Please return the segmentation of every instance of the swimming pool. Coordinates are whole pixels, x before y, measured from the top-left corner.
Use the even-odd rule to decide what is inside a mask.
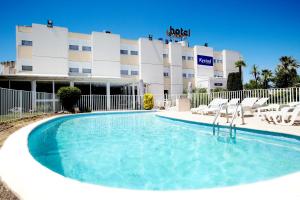
[[[53,119],[35,128],[28,137],[28,144],[30,153],[36,160],[48,168],[64,176],[84,182],[113,187],[146,190],[180,190],[232,186],[266,180],[300,171],[300,138],[291,138],[268,135],[238,130],[235,143],[228,143],[218,139],[212,135],[212,127],[206,125],[189,123],[157,117],[155,113],[115,113],[113,114],[97,114],[75,115]]]

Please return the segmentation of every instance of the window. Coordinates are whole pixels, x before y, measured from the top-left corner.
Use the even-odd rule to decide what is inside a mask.
[[[87,68],[83,68],[82,71],[82,73],[89,73],[90,74],[91,73],[91,69]]]
[[[121,75],[128,75],[128,70],[122,70],[120,71]]]
[[[193,57],[189,56],[188,55],[188,60],[193,60]]]
[[[130,54],[133,55],[138,55],[138,51],[130,51]]]
[[[216,59],[213,59],[213,62],[216,63]]]
[[[163,58],[168,58],[168,54],[163,54]]]
[[[167,72],[165,72],[163,73],[164,77],[169,77],[169,73]]]
[[[32,41],[24,40],[22,40],[22,46],[32,46]]]
[[[91,47],[89,46],[82,46],[82,51],[91,51]]]
[[[79,73],[79,68],[69,68],[69,73]]]
[[[138,75],[138,71],[134,70],[135,71],[131,71],[131,75]]]
[[[78,51],[79,50],[79,46],[77,45],[69,45],[69,50],[74,50]]]
[[[122,50],[121,48],[120,53],[120,54],[127,55],[128,55],[128,50]]]
[[[186,73],[183,73],[183,78],[186,78],[187,77]]]
[[[194,74],[188,74],[188,78],[194,78]]]
[[[182,56],[182,60],[186,60],[186,56]]]
[[[22,71],[32,71],[32,66],[24,65],[22,65]]]

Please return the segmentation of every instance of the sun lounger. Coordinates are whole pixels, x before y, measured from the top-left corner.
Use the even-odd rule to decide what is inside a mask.
[[[221,109],[224,104],[225,106],[228,102],[228,99],[220,99],[217,104],[203,109],[201,112],[203,114],[211,114],[216,112]]]
[[[293,125],[295,122],[300,113],[300,104],[298,103],[292,102],[294,103],[291,103],[282,107],[280,111],[274,111],[266,112],[264,115],[265,120],[270,123],[271,122],[276,124],[289,125]]]
[[[198,113],[205,109],[206,108],[218,105],[220,100],[221,100],[220,98],[216,98],[212,100],[209,104],[210,105],[200,105],[196,108],[192,108],[191,111],[193,113]]]
[[[255,104],[258,99],[256,98],[245,98],[241,103],[240,105],[242,106],[240,107],[238,109],[239,114],[241,111],[241,107],[242,107],[244,113],[245,112],[250,111],[252,114],[253,110]],[[226,108],[221,111],[221,114],[225,114],[226,116],[226,114],[231,115],[236,111],[237,107],[236,108],[237,104],[236,106],[231,106]],[[226,110],[227,109],[227,112]]]

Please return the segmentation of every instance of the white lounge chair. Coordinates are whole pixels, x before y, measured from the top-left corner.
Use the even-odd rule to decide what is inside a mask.
[[[262,120],[263,118],[263,117],[266,112],[275,111],[279,111],[280,107],[280,105],[278,104],[269,104],[269,105],[261,107],[257,109],[257,115],[259,118],[260,116]]]
[[[213,106],[219,105],[218,104],[221,99],[220,98],[216,98],[212,100],[209,104],[210,105],[200,105],[196,108],[192,108],[191,111],[193,113],[198,113],[206,108]]]
[[[254,105],[258,99],[256,98],[246,98],[240,103],[241,107],[238,108],[238,112],[240,113],[241,112],[241,108],[242,106],[243,112],[245,112],[250,111],[252,114],[254,107]],[[221,114],[225,114],[226,116],[226,114],[231,115],[236,111],[237,107],[236,108],[237,104],[236,106],[231,106],[226,108],[221,111]],[[227,109],[227,112],[226,110]]]
[[[263,115],[266,121],[270,123],[271,122],[277,124],[285,124],[289,125],[288,123],[289,121],[293,124],[296,119],[297,115],[297,111],[299,110],[300,106],[300,104],[296,102],[294,102],[283,106],[279,111],[273,111],[267,112]]]
[[[211,114],[216,112],[222,108],[222,106],[227,104],[228,103],[228,99],[221,99],[216,103],[217,104],[206,108],[201,111],[199,111],[203,114]]]

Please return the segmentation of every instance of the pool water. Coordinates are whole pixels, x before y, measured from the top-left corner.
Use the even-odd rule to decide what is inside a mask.
[[[84,182],[113,187],[146,190],[177,190],[207,188],[237,185],[266,180],[300,171],[300,139],[281,137],[238,130],[235,143],[217,139],[217,137],[212,135],[212,126],[188,123],[159,117],[154,113],[143,112],[141,113],[123,113],[74,115],[55,119],[42,124],[32,131],[28,139],[29,150],[33,157],[44,166],[64,176]],[[225,129],[221,131],[229,131]]]

